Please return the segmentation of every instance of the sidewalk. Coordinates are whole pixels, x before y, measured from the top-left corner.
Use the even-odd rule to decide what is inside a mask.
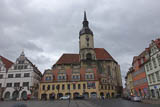
[[[142,102],[148,104],[160,104],[160,98],[159,100],[147,99],[143,99]]]

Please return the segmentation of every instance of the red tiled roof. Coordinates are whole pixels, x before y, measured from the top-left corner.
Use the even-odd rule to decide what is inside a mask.
[[[4,63],[7,70],[12,66],[13,62],[11,62],[11,61],[7,59],[2,56],[0,56],[1,59],[3,63]]]
[[[76,64],[80,62],[79,54],[63,54],[60,58],[56,63],[57,64]]]
[[[99,60],[114,60],[110,54],[103,48],[94,48],[94,50],[96,54],[96,59]]]
[[[60,58],[56,63],[57,64],[76,64],[80,63],[80,58],[79,54],[63,54]],[[115,61],[109,53],[103,48],[94,48],[94,50],[96,54],[96,59],[99,60],[114,60]]]

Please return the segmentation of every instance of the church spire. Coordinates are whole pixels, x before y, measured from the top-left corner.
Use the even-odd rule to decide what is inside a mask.
[[[84,11],[84,18],[83,23],[83,27],[88,27],[88,21],[87,20],[86,11]]]
[[[86,11],[84,11],[84,19],[82,25],[83,23],[83,26],[79,33],[80,36],[84,34],[91,34],[93,37],[93,32],[91,31],[89,27],[89,23],[87,19]]]
[[[86,12],[85,10],[84,13],[84,21],[87,21]]]

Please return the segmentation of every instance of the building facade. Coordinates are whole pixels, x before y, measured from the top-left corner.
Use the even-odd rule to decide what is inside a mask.
[[[9,68],[12,66],[13,62],[2,56],[0,56],[0,99],[2,99],[3,94],[6,88],[5,86],[6,80],[6,78],[5,78],[7,74]]]
[[[5,81],[3,85],[3,87],[5,87],[4,93],[3,94],[3,98],[6,100],[14,99],[13,100],[27,99],[28,96],[33,97],[38,97],[38,92],[39,82],[41,79],[42,75],[40,71],[39,71],[35,65],[33,65],[31,61],[26,57],[25,56],[24,52],[23,51],[17,59],[15,63],[13,63],[5,74],[3,78],[5,79]]]
[[[89,27],[89,23],[87,20],[86,13],[84,13],[83,27],[82,28],[79,33],[79,54],[63,54],[59,59],[53,66],[51,70],[47,70],[44,72],[42,80],[40,84],[39,93],[39,99],[57,99],[61,97],[66,95],[70,95],[72,99],[78,96],[82,96],[82,95],[86,98],[98,98],[105,97],[107,98],[116,96],[117,94],[121,94],[122,90],[122,82],[121,77],[120,66],[104,48],[95,48],[94,45],[94,37],[93,33]]]
[[[146,64],[145,65],[146,72],[149,86],[150,93],[150,97],[156,99],[160,98],[160,39],[155,39],[157,40],[153,40],[151,44],[149,45],[150,53],[150,58]]]
[[[133,96],[134,91],[133,80],[132,74],[133,72],[133,67],[131,67],[127,73],[127,74],[125,78],[126,84],[125,83],[126,87],[126,92],[127,90],[126,95],[127,96]]]
[[[144,97],[144,98],[150,96],[148,95],[149,91],[148,93],[149,90],[148,87],[148,83],[146,75],[145,68],[144,64],[148,61],[149,57],[148,49],[145,49],[139,56],[135,56],[133,59],[133,64],[132,62],[133,70],[132,75],[133,79],[134,93],[135,96],[139,96]]]

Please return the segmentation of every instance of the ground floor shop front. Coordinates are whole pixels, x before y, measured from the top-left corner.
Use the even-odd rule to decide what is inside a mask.
[[[101,89],[100,86],[99,81],[85,81],[81,82],[65,82],[49,83],[40,83],[39,94],[38,98],[41,100],[47,100],[58,99],[63,96],[68,96],[68,94],[71,98],[72,99],[76,98],[78,96],[85,96],[83,97],[87,99],[90,98],[110,98],[115,96],[116,94],[115,88],[113,89]]]

